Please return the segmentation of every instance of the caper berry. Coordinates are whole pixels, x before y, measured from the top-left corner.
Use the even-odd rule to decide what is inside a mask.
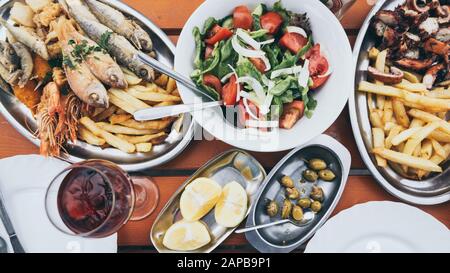
[[[321,159],[315,158],[310,160],[309,160],[308,164],[309,168],[315,171],[319,171],[324,169],[327,168],[327,165],[325,161]]]
[[[314,212],[318,212],[320,211],[322,207],[321,203],[317,201],[313,201],[311,204],[311,210]]]
[[[278,212],[279,208],[278,209],[278,205],[275,201],[271,201],[267,204],[266,209],[266,211],[269,216],[272,217],[276,216]]]
[[[315,171],[308,169],[303,172],[303,178],[308,181],[311,182],[316,182],[318,178],[318,174]]]
[[[281,180],[281,183],[284,187],[289,188],[293,188],[294,186],[294,182],[291,177],[287,176],[283,176]]]
[[[292,209],[292,204],[290,200],[289,199],[285,199],[283,203],[281,214],[281,218],[284,219],[290,218],[288,217],[290,216]]]
[[[302,198],[298,201],[298,205],[303,208],[305,209],[310,207],[311,205],[311,199],[309,198]]]
[[[329,169],[326,169],[319,171],[319,176],[322,180],[327,181],[331,181],[335,179],[336,177],[336,175]]]
[[[322,188],[315,186],[313,186],[310,195],[311,199],[314,199],[312,200],[322,202],[324,199],[324,193]]]
[[[287,188],[286,191],[287,197],[290,199],[294,199],[294,200],[299,198],[300,197],[300,193],[298,189],[296,188]]]
[[[292,210],[292,218],[296,221],[301,221],[303,218],[303,211],[301,207],[299,206],[294,206]]]

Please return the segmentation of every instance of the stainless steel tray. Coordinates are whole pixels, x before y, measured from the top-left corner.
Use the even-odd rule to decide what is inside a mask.
[[[223,153],[207,163],[193,174],[173,195],[162,210],[156,219],[151,230],[150,237],[154,247],[160,252],[175,252],[165,247],[162,243],[164,235],[168,228],[174,223],[182,219],[179,207],[179,199],[186,186],[198,177],[208,177],[214,180],[219,184],[223,186],[230,182],[235,181],[241,184],[247,192],[249,201],[247,216],[255,201],[261,185],[266,177],[266,172],[259,162],[249,154],[243,151],[234,149]],[[215,222],[214,209],[213,209],[200,220],[207,225],[211,236],[211,242],[205,246],[192,252],[195,253],[207,253],[212,251],[226,239],[236,228],[226,228],[219,225]]]
[[[355,79],[355,89],[352,93],[349,100],[349,106],[351,122],[353,131],[359,151],[366,165],[375,178],[388,192],[404,201],[415,204],[432,205],[446,202],[450,200],[450,168],[448,168],[449,162],[444,167],[445,171],[441,174],[422,181],[418,181],[405,178],[399,175],[390,168],[378,168],[375,163],[375,159],[369,152],[372,146],[371,126],[368,115],[367,100],[366,94],[361,92],[357,92],[356,89],[359,82],[366,79],[366,73],[369,63],[367,51],[370,47],[374,45],[374,38],[368,31],[370,20],[376,12],[382,9],[393,9],[404,2],[406,0],[383,0],[378,2],[370,12],[361,28],[354,47],[353,57],[356,68]]]
[[[272,221],[280,220],[280,217],[276,218],[271,218],[266,214],[265,209],[268,200],[276,200],[280,204],[284,198],[284,190],[279,182],[282,176],[289,175],[300,188],[305,190],[305,194],[309,194],[313,183],[307,182],[299,186],[298,184],[302,173],[306,168],[305,163],[302,159],[318,158],[322,158],[328,163],[330,167],[337,176],[332,182],[318,181],[317,183],[324,191],[325,199],[322,209],[308,225],[300,227],[290,223],[288,223],[245,233],[247,240],[258,250],[265,253],[272,252],[284,253],[292,251],[301,245],[313,235],[317,230],[328,218],[336,206],[343,192],[349,174],[351,162],[351,157],[349,151],[341,144],[329,136],[325,135],[321,135],[314,140],[304,145],[293,150],[280,161],[272,170],[268,175],[257,198],[257,202],[251,211],[246,223],[247,227],[268,223]]]
[[[137,171],[156,166],[164,163],[174,158],[186,148],[192,138],[195,125],[190,116],[187,115],[183,124],[183,129],[180,134],[176,130],[172,130],[166,142],[160,145],[156,145],[151,153],[128,154],[112,148],[102,149],[79,141],[75,144],[68,144],[65,148],[67,153],[63,154],[63,158],[68,161],[73,163],[92,158],[109,160],[118,164],[127,171]],[[166,34],[152,22],[143,15],[121,2],[116,0],[108,0],[107,3],[140,22],[146,30],[151,36],[159,61],[173,67],[175,47]],[[41,143],[33,134],[36,130],[36,123],[30,111],[21,103],[15,98],[1,91],[0,94],[0,111],[10,124],[20,133],[37,146]],[[0,2],[0,12],[5,19],[9,16],[9,12],[14,2],[19,0],[4,0]],[[5,29],[0,25],[0,39],[5,39]]]

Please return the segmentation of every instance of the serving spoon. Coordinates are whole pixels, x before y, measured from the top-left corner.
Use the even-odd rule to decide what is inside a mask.
[[[290,219],[284,219],[265,224],[258,225],[244,228],[235,230],[237,231],[234,232],[238,234],[247,232],[278,225],[280,225],[286,223],[290,223],[299,227],[302,227],[307,225],[311,223],[311,222],[315,217],[316,214],[312,212],[306,212],[304,215],[303,219],[301,221],[297,221]]]
[[[206,103],[183,104],[170,106],[156,107],[139,110],[133,114],[135,119],[139,121],[158,119],[170,116],[173,116],[181,114],[219,106],[223,105],[223,101],[217,101],[212,97],[201,90],[188,78],[162,63],[157,60],[150,57],[144,53],[138,52],[135,57],[151,67],[163,73],[176,80],[180,84],[190,89],[210,101]]]

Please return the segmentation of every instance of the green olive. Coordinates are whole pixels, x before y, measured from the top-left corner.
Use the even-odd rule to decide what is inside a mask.
[[[282,177],[281,182],[282,185],[287,188],[293,188],[294,186],[294,181],[290,178],[292,177],[287,176],[283,176],[285,177]]]
[[[303,208],[305,209],[310,207],[311,205],[311,199],[309,198],[302,198],[298,201],[298,205]]]
[[[298,189],[296,188],[287,188],[286,191],[287,196],[289,199],[293,199],[294,200],[299,198],[300,197],[300,193]]]
[[[324,193],[322,188],[315,186],[313,186],[310,195],[311,199],[314,199],[312,200],[322,202],[324,199]]]
[[[326,162],[324,160],[316,158],[309,160],[308,164],[309,168],[315,171],[318,171],[323,170],[328,167],[327,166]]]
[[[292,204],[290,200],[289,199],[285,199],[283,203],[281,214],[281,218],[284,219],[290,218],[288,217],[290,216],[292,209]]]
[[[336,177],[336,175],[329,169],[326,169],[319,171],[319,176],[322,180],[327,181],[331,181],[335,179]]]
[[[311,204],[311,210],[314,212],[319,212],[321,210],[322,206],[322,204],[321,203],[317,201],[313,201]]]
[[[314,171],[309,169],[306,169],[303,173],[303,178],[308,181],[311,182],[316,182],[318,178],[318,174]]]
[[[267,214],[271,217],[275,217],[273,216],[277,215],[279,208],[278,209],[278,205],[275,201],[271,201],[267,204],[266,209]]]
[[[301,207],[299,206],[294,206],[292,210],[292,218],[296,221],[301,221],[303,218],[303,211]]]

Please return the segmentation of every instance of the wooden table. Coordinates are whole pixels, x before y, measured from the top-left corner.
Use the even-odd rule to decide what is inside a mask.
[[[119,250],[123,252],[154,251],[149,238],[149,233],[153,222],[159,211],[177,188],[181,185],[186,178],[207,161],[218,154],[231,148],[230,146],[218,140],[210,141],[192,141],[187,149],[175,159],[169,163],[146,172],[146,174],[152,176],[160,188],[160,201],[156,211],[149,218],[136,222],[130,222],[119,231]],[[355,143],[350,124],[348,109],[345,109],[334,124],[325,132],[342,143],[350,150],[352,157],[352,169],[347,186],[334,214],[353,205],[370,201],[383,200],[400,201],[390,195],[381,188],[367,170],[360,156]],[[204,0],[123,0],[128,4],[148,17],[165,31],[175,44],[185,22],[193,11],[201,4]],[[31,154],[38,153],[38,149],[18,133],[0,115],[0,158],[23,154]],[[350,42],[354,43],[360,27],[371,7],[368,3],[376,1],[357,0],[357,2],[341,21],[348,35]],[[220,252],[251,252],[255,251],[248,243],[243,235],[233,234],[216,250]],[[450,228],[450,203],[434,206],[417,206],[421,209],[431,214]],[[264,166],[268,172],[287,152],[277,153],[252,153]]]

